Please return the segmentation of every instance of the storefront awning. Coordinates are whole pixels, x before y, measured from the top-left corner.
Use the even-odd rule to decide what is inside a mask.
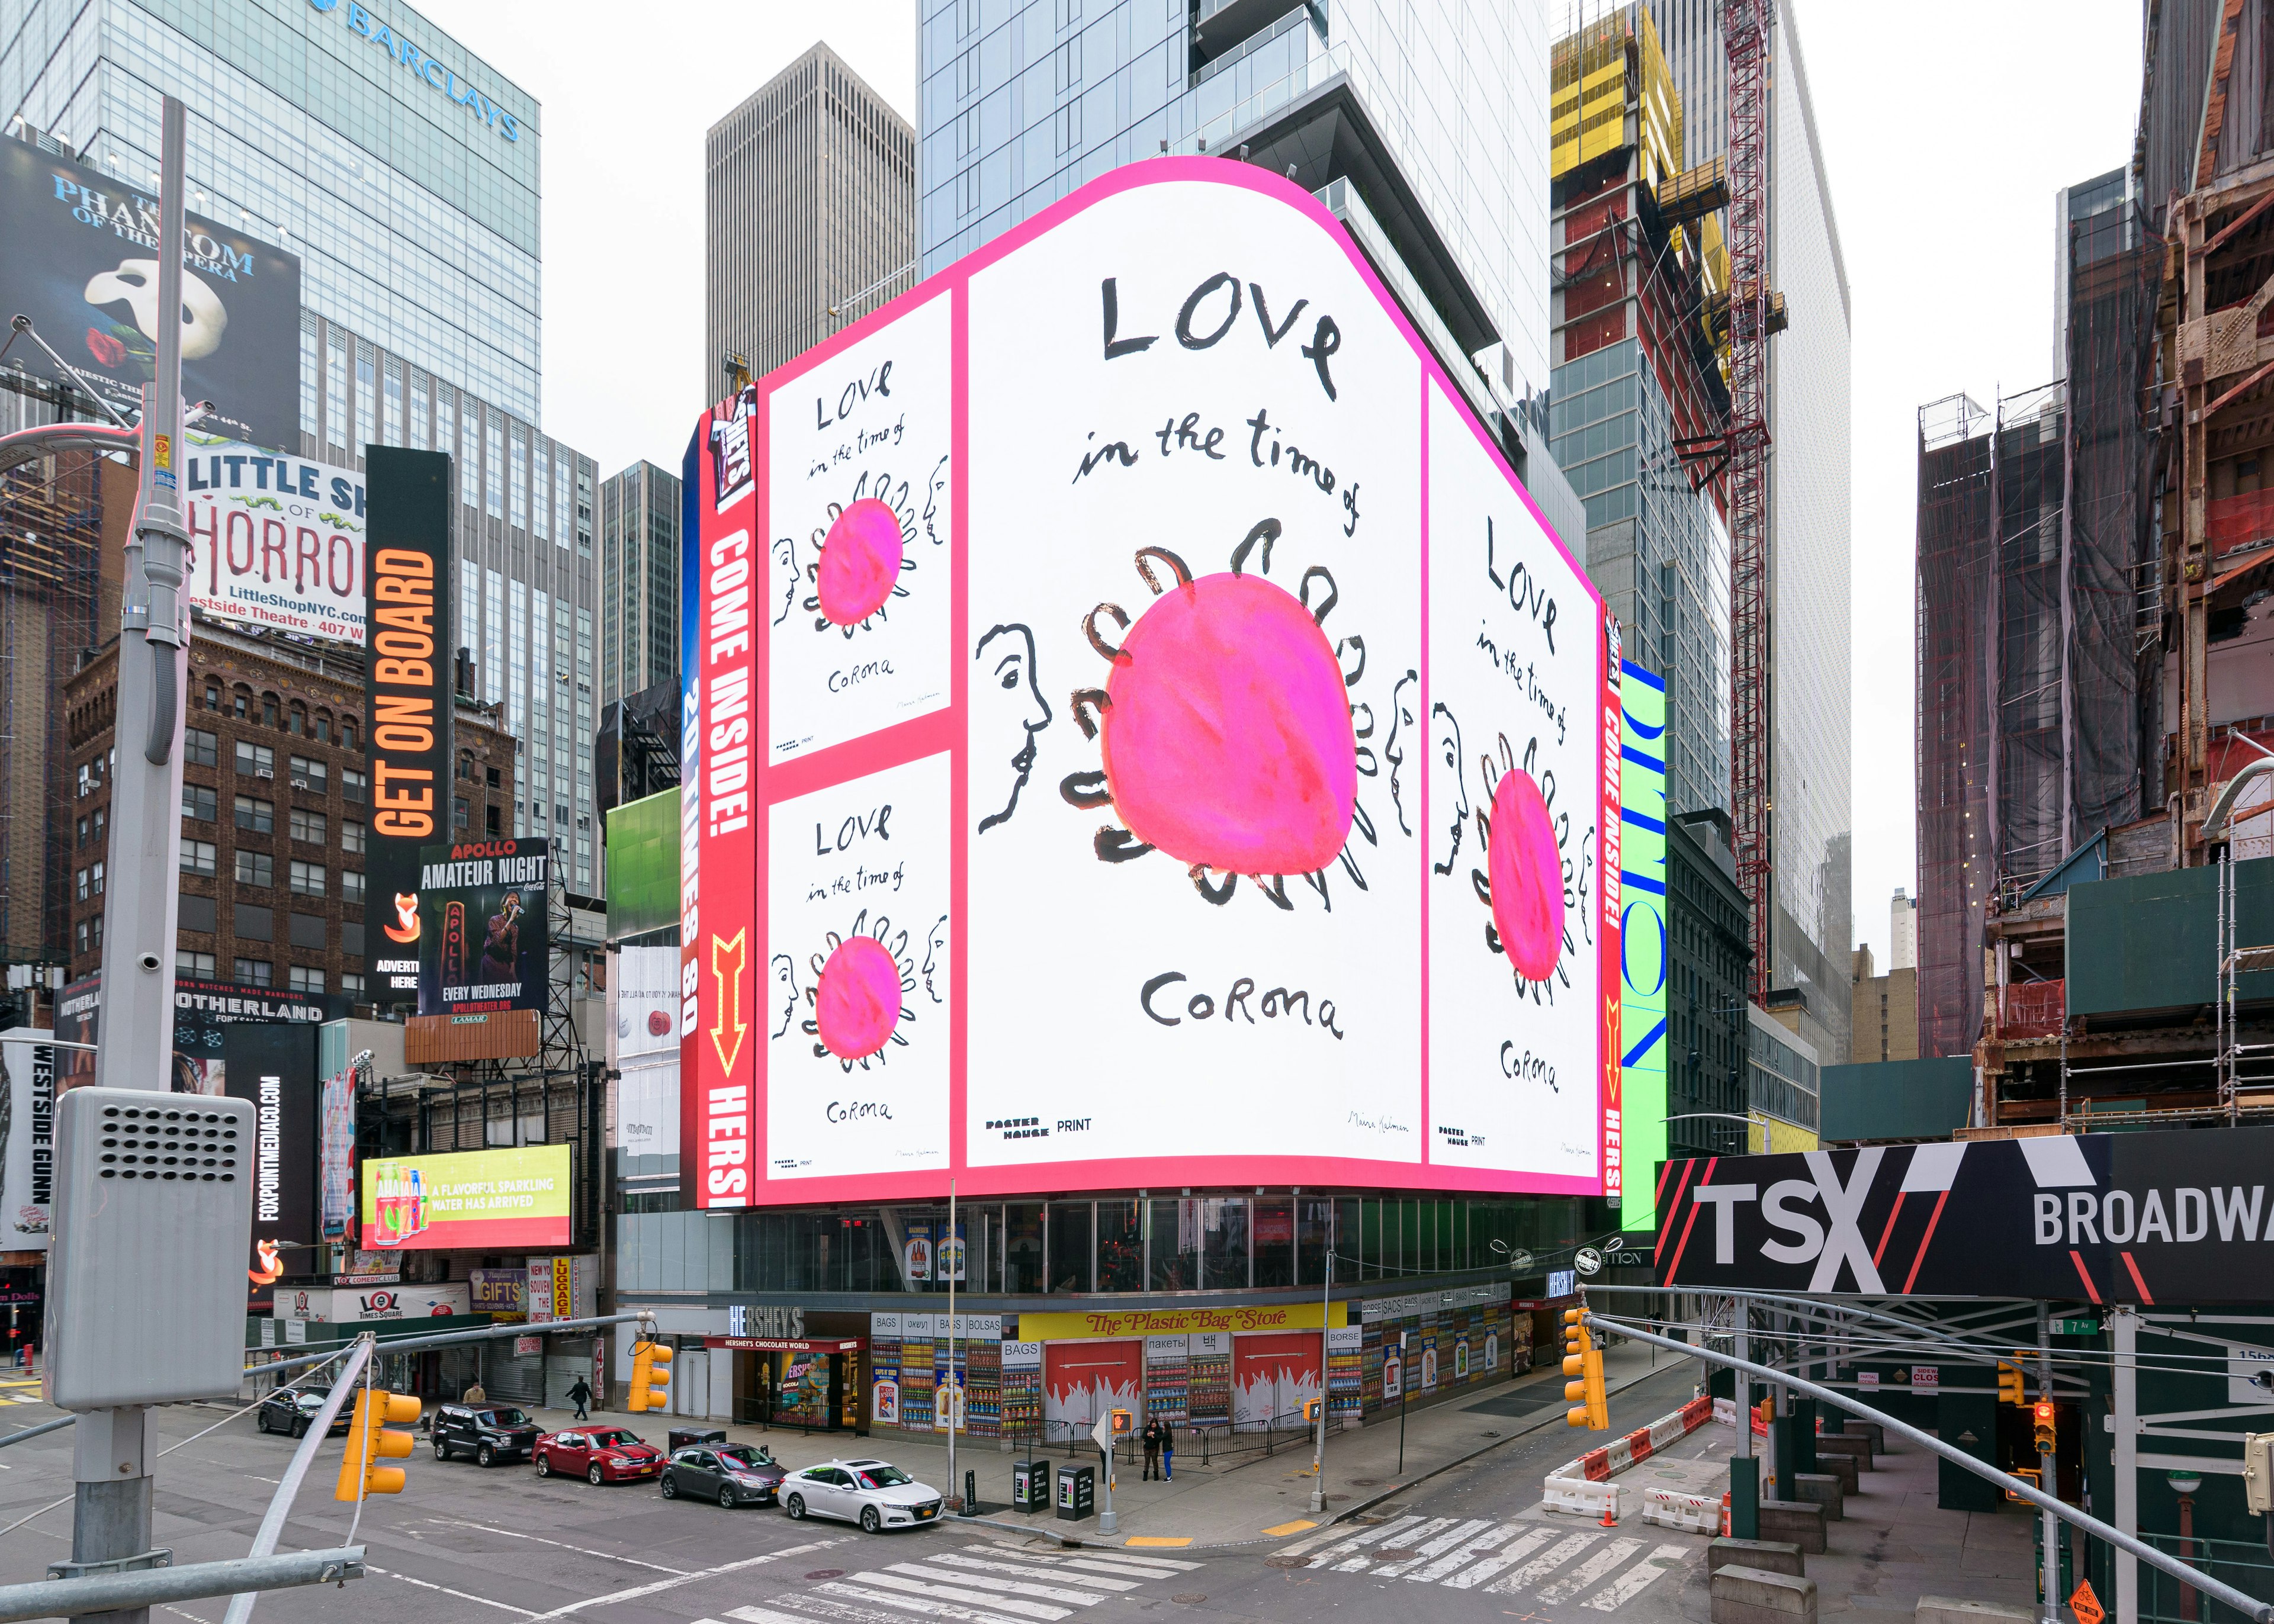
[[[847,1353],[858,1351],[867,1346],[865,1338],[799,1339],[742,1337],[712,1335],[704,1337],[704,1348],[744,1350],[779,1350],[812,1353]]]

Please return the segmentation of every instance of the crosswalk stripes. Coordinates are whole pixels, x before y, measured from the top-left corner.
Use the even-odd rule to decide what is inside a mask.
[[[1617,1580],[1585,1601],[1585,1606],[1599,1611],[1614,1612],[1631,1600],[1666,1570],[1681,1562],[1689,1553],[1689,1548],[1672,1543],[1659,1545],[1651,1555],[1620,1575]]]
[[[1284,1556],[1302,1556],[1307,1568],[1506,1595],[1533,1592],[1540,1604],[1554,1605],[1576,1601],[1593,1610],[1613,1613],[1630,1602],[1670,1569],[1680,1568],[1696,1553],[1697,1545],[1663,1543],[1637,1559],[1649,1543],[1646,1538],[1618,1536],[1527,1520],[1503,1522],[1404,1515],[1352,1535],[1340,1530],[1281,1550]]]
[[[1127,1553],[1112,1548],[1060,1553],[1027,1552],[988,1543],[946,1550],[926,1550],[922,1555],[817,1583],[809,1590],[772,1595],[767,1605],[736,1607],[724,1616],[741,1624],[911,1624],[917,1619],[945,1620],[949,1624],[1059,1624],[1104,1601],[1132,1595],[1146,1583],[1199,1569],[1200,1562]]]

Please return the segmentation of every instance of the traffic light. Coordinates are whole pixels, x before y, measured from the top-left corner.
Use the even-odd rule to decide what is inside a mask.
[[[370,1493],[402,1492],[407,1480],[403,1469],[377,1464],[380,1459],[408,1457],[412,1454],[415,1441],[410,1432],[395,1430],[390,1422],[406,1426],[418,1420],[423,1409],[418,1398],[368,1388],[358,1394],[335,1500],[353,1502]]]
[[[2030,1402],[2026,1398],[2024,1372],[2020,1365],[2000,1361],[1997,1366],[1998,1402],[2024,1407]]]
[[[2033,1407],[2033,1430],[2036,1449],[2042,1455],[2053,1453],[2056,1447],[2055,1406],[2052,1402],[2040,1400]]]
[[[1323,1400],[1316,1398],[1303,1400],[1302,1408],[1302,1417],[1306,1426],[1315,1425],[1320,1419],[1323,1406]]]
[[[1579,1379],[1566,1383],[1565,1396],[1576,1405],[1567,1412],[1567,1425],[1606,1432],[1609,1425],[1600,1351],[1595,1346],[1585,1323],[1587,1310],[1575,1309],[1564,1312],[1566,1356],[1562,1363],[1565,1375]]]
[[[650,1340],[635,1343],[632,1377],[626,1409],[635,1413],[663,1409],[667,1402],[668,1365],[674,1357],[674,1350]]]

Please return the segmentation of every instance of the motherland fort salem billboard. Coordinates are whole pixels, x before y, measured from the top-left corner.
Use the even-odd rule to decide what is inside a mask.
[[[1393,1182],[1412,1188],[1619,1193],[1619,694],[1615,621],[1337,223],[1298,188],[1244,166],[1164,158],[1115,171],[705,415],[686,456],[682,620],[681,1154],[701,1206],[908,1197],[1144,1184]]]

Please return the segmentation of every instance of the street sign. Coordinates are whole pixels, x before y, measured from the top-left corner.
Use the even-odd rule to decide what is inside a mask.
[[[2052,1322],[2052,1335],[2083,1336],[2097,1336],[2101,1334],[2102,1327],[2099,1319],[2089,1317],[2059,1319]]]
[[[1915,1366],[1911,1369],[1911,1386],[1915,1393],[1924,1389],[1939,1393],[1939,1372],[1937,1366]]]
[[[2069,1605],[2079,1624],[2101,1624],[2105,1616],[2105,1611],[2088,1581],[2081,1582],[2069,1598]]]
[[[1535,1261],[1534,1254],[1527,1249],[1519,1248],[1510,1253],[1510,1261],[1512,1272],[1517,1274],[1528,1274],[1533,1268]]]
[[[1099,1417],[1090,1434],[1102,1452],[1110,1452],[1113,1446],[1115,1434],[1114,1412],[1110,1410]]]

